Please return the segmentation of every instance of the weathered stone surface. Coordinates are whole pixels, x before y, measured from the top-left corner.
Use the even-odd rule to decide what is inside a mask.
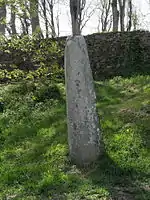
[[[70,154],[72,161],[79,165],[86,165],[96,160],[100,153],[100,135],[99,122],[98,117],[96,111],[96,99],[93,82],[93,79],[88,56],[86,44],[83,36],[75,36],[68,39],[66,43],[65,54],[65,68],[66,86],[67,104],[68,126],[68,138],[69,142]]]

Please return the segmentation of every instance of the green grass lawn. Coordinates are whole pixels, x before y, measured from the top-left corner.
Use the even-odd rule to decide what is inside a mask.
[[[68,153],[67,135],[66,114],[64,84],[52,84],[48,81],[31,82],[25,82],[18,84],[0,85],[0,101],[4,103],[4,108],[1,104],[0,123],[0,200],[100,200],[150,200],[150,150],[150,76],[137,76],[137,77],[126,79],[118,77],[108,81],[95,83],[97,98],[97,105],[105,147],[105,155],[88,169],[78,169],[69,162]]]

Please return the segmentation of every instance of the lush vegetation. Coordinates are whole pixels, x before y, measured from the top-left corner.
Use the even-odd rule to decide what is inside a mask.
[[[85,37],[86,40],[94,79],[100,81],[98,80],[103,80],[117,76],[129,77],[135,75],[150,75],[150,53],[148,39],[150,36],[150,32],[134,31],[135,32],[113,33],[93,34]],[[54,77],[64,78],[64,72],[63,68],[64,64],[64,58],[65,38],[51,39],[52,38],[39,40],[36,36],[32,37],[26,36],[22,37],[14,36],[10,39],[0,37],[0,83],[5,82],[16,81],[24,79],[36,79],[45,75],[51,78]]]
[[[0,37],[0,83],[16,81],[25,80],[31,80],[39,78],[46,76],[52,79],[57,78],[63,78],[64,76],[62,57],[63,57],[63,52],[62,48],[59,48],[62,46],[62,42],[51,39],[46,39],[40,40],[35,37],[23,36],[25,37],[20,38],[17,36],[13,36],[10,40],[6,39],[8,38]]]
[[[104,156],[96,163],[91,166],[87,169],[78,169],[70,163],[68,153],[66,116],[64,83],[58,83],[43,79],[34,81],[26,80],[22,82],[13,84],[1,85],[0,90],[0,173],[0,199],[19,200],[38,200],[42,199],[79,200],[83,199],[88,200],[98,200],[125,199],[146,200],[150,199],[148,174],[150,173],[149,153],[150,139],[149,134],[150,130],[149,126],[150,122],[150,76],[137,76],[129,79],[125,78],[117,77],[108,81],[100,82],[95,83],[97,95],[97,107],[100,118],[102,132],[106,151]]]

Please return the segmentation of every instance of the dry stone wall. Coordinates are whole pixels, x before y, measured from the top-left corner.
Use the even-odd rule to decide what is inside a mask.
[[[116,76],[126,76],[124,77],[132,76],[138,74],[150,74],[150,32],[140,31],[133,31],[135,32],[113,33],[98,33],[90,35],[84,36],[87,43],[88,50],[90,61],[91,66],[93,74],[95,80],[101,80],[109,78]],[[9,45],[5,45],[5,48],[0,48],[0,69],[13,70],[13,67],[23,70],[35,70],[42,65],[43,66],[49,67],[53,64],[57,64],[61,67],[65,66],[64,65],[64,53],[66,37],[63,37],[55,39],[49,39],[38,41],[34,41],[34,45],[29,49],[30,45],[27,46],[25,51],[20,48],[20,49],[9,47]],[[56,41],[58,50],[51,44]],[[54,47],[55,52],[52,51]]]

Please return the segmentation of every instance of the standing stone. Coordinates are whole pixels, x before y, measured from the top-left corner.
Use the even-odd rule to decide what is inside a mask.
[[[85,40],[83,36],[74,36],[67,39],[65,51],[65,68],[66,90],[67,108],[68,130],[68,136],[70,155],[72,161],[76,164],[80,166],[84,166],[89,164],[97,160],[97,159],[101,153],[101,142],[98,116],[96,110],[96,95],[95,95],[93,79],[86,45]]]

